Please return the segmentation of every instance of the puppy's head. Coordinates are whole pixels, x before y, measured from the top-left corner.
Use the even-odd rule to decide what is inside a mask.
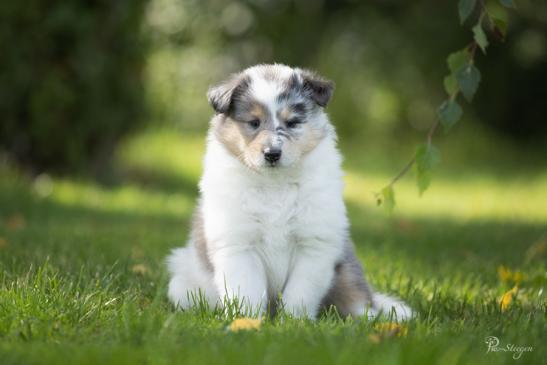
[[[314,149],[329,131],[329,122],[323,110],[331,98],[334,86],[332,82],[324,79],[309,71],[277,64],[273,65],[258,65],[245,70],[209,90],[208,97],[210,103],[217,113],[217,117],[213,119],[212,127],[217,138],[230,152],[251,169],[259,171],[270,170],[295,165],[301,158]]]

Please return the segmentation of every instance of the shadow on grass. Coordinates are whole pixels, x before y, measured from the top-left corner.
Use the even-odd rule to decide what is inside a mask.
[[[465,272],[481,269],[485,265],[518,265],[524,262],[527,249],[547,234],[547,225],[518,222],[477,219],[461,222],[441,217],[433,218],[381,217],[383,211],[374,211],[375,208],[367,209],[357,205],[348,203],[348,207],[352,228],[352,237],[359,251],[366,257],[368,251],[373,251],[383,256],[401,256],[428,266],[432,272],[446,272],[442,268],[448,265],[453,269]]]
[[[199,190],[196,180],[181,174],[174,174],[168,171],[152,170],[136,166],[122,167],[108,179],[102,179],[99,183],[106,187],[119,187],[127,184],[131,184],[139,187],[145,190],[166,193],[182,193],[191,196],[197,196]]]
[[[128,264],[146,263],[157,268],[163,267],[163,260],[171,248],[185,244],[191,212],[178,215],[168,212],[146,211],[146,207],[138,211],[113,211],[96,209],[86,206],[65,204],[50,198],[41,198],[34,193],[29,186],[22,185],[14,186],[2,185],[0,192],[0,238],[4,241],[0,251],[0,262],[24,274],[31,264],[39,265],[47,259],[52,263],[64,269],[77,273],[81,265],[95,265],[104,268],[119,262]]]

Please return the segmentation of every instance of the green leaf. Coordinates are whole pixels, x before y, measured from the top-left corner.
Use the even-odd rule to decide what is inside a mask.
[[[474,35],[474,39],[483,52],[484,53],[486,53],[486,48],[488,45],[488,40],[486,36],[480,23],[479,21],[479,23],[475,25],[472,29]]]
[[[463,24],[476,7],[476,0],[460,0],[458,4],[458,9],[461,23]]]
[[[382,194],[382,201],[385,209],[388,213],[392,212],[395,206],[395,196],[394,191],[391,185],[389,185],[382,189],[381,196]]]
[[[507,33],[507,22],[501,18],[493,17],[492,18],[493,25],[492,29],[495,35],[501,40],[505,40]]]
[[[444,86],[445,90],[449,96],[453,95],[455,93],[459,90],[458,87],[457,81],[453,73],[445,77],[443,81]]]
[[[469,59],[469,55],[466,48],[452,53],[447,57],[447,63],[448,67],[452,73],[456,72],[458,70],[464,65],[468,63]]]
[[[457,102],[452,100],[447,100],[441,104],[437,111],[439,119],[445,131],[447,131],[460,120],[463,112],[461,108]]]
[[[416,161],[415,168],[417,179],[417,184],[420,195],[429,187],[431,180],[431,171],[440,161],[440,153],[437,148],[432,145],[425,144],[419,146],[416,152],[415,161]]]
[[[416,170],[416,174],[417,180],[416,180],[419,193],[420,196],[425,192],[430,185],[431,183],[431,175],[430,171],[424,171]]]
[[[481,79],[481,75],[478,69],[471,63],[469,63],[458,70],[456,74],[456,78],[460,89],[467,101],[471,101],[477,89]]]
[[[438,149],[434,146],[430,144],[422,144],[417,148],[416,157],[416,165],[418,169],[423,171],[430,170],[437,165],[440,161],[440,153]]]
[[[510,8],[514,8],[515,6],[512,0],[499,0],[500,4],[501,4],[506,7]]]

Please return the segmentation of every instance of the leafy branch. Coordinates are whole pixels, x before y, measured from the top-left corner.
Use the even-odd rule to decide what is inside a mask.
[[[489,31],[491,35],[500,41],[504,41],[507,29],[506,17],[498,17],[493,15],[482,0],[459,0],[458,9],[460,20],[463,25],[475,12],[477,21],[472,28],[473,40],[464,48],[450,54],[447,59],[447,64],[450,72],[443,80],[444,88],[448,96],[437,109],[437,117],[429,129],[425,143],[418,146],[414,155],[397,175],[379,192],[375,193],[378,206],[383,204],[388,213],[392,211],[395,205],[395,195],[393,187],[398,181],[406,175],[411,168],[415,169],[417,186],[421,196],[431,183],[431,173],[434,167],[440,163],[440,152],[431,142],[440,124],[446,133],[462,118],[463,111],[458,102],[458,97],[460,93],[467,102],[471,102],[478,88],[481,78],[481,73],[475,65],[475,58],[478,47],[485,55],[489,42],[485,30]],[[513,0],[499,0],[500,4],[508,8],[514,8]]]

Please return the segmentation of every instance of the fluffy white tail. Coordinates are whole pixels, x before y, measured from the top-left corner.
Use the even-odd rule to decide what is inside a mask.
[[[404,321],[408,320],[413,317],[413,312],[411,308],[398,298],[390,296],[385,294],[379,293],[374,293],[373,298],[373,306],[371,312],[374,316],[382,315],[393,320],[398,321]]]

